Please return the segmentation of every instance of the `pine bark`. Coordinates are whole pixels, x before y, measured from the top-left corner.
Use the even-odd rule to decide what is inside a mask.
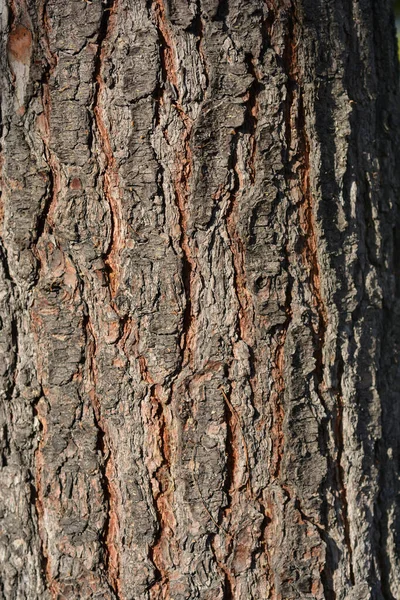
[[[258,599],[394,600],[400,597],[400,536],[399,475],[400,454],[399,101],[395,34],[391,0],[3,0],[1,26],[2,115],[1,148],[2,184],[0,265],[1,345],[0,596],[2,600],[98,599],[117,600]]]

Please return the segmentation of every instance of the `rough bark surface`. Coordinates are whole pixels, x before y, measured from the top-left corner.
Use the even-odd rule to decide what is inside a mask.
[[[400,598],[399,532],[400,388],[399,365],[400,319],[399,228],[398,79],[394,25],[388,0],[3,0],[1,21],[2,181],[0,265],[1,345],[0,598],[4,600],[97,599],[117,600],[258,599],[394,600]]]

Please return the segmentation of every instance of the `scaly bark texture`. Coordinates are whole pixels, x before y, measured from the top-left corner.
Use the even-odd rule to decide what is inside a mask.
[[[4,600],[97,599],[118,600],[299,600],[394,600],[400,598],[399,534],[400,340],[398,78],[394,24],[388,0],[3,0],[1,21],[2,179],[0,266],[1,360],[0,598]]]

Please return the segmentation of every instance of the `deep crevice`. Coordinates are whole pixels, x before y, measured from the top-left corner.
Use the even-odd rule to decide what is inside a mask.
[[[348,515],[348,509],[347,492],[344,479],[344,469],[342,463],[342,458],[344,446],[343,427],[343,407],[341,383],[343,377],[344,369],[343,359],[340,358],[337,371],[338,391],[337,396],[337,410],[335,420],[335,439],[337,450],[336,465],[338,485],[342,509],[341,514],[343,523],[345,542],[349,556],[349,563],[350,581],[353,586],[355,582],[353,564],[353,554],[351,545],[350,530],[350,525]]]
[[[168,503],[168,497],[173,493],[172,488],[172,481],[170,459],[169,433],[167,428],[163,404],[156,394],[156,386],[152,385],[150,392],[150,398],[155,408],[153,415],[154,426],[157,428],[157,438],[159,441],[159,449],[161,457],[161,463],[154,472],[154,478],[158,485],[158,489],[155,493],[153,489],[154,506],[157,517],[157,531],[152,544],[149,547],[149,557],[154,566],[154,573],[155,579],[152,584],[150,589],[159,585],[168,589],[169,585],[169,574],[163,563],[162,550],[162,544],[165,536],[169,537],[166,529],[170,527],[166,521],[164,501]]]
[[[34,506],[37,522],[37,531],[39,539],[40,551],[40,564],[44,581],[44,585],[46,585],[54,597],[58,594],[58,585],[57,580],[52,577],[51,570],[51,562],[49,556],[46,538],[46,531],[43,525],[44,515],[43,496],[42,481],[43,457],[42,448],[44,445],[44,438],[46,431],[46,421],[42,414],[38,411],[38,406],[41,399],[46,399],[41,388],[41,394],[32,405],[33,414],[38,420],[40,424],[40,437],[34,455],[34,485],[30,485],[31,501]]]
[[[31,475],[31,480],[29,484],[30,494],[30,502],[36,514],[38,525],[41,520],[43,511],[42,502],[39,494],[40,486],[38,486],[38,481],[34,481],[33,477]],[[47,576],[50,566],[46,548],[45,547],[45,543],[39,527],[38,528],[38,533],[40,544],[40,566],[43,579],[49,583]],[[37,407],[37,402],[35,402],[32,407],[33,411],[33,416],[37,418],[40,424],[40,430],[42,433],[43,426],[38,414]],[[39,450],[40,442],[35,454],[35,461],[37,457],[37,453]],[[40,478],[40,471],[37,475],[37,480]]]
[[[191,23],[185,30],[197,37],[196,48],[198,53],[200,57],[203,70],[203,74],[205,79],[205,83],[203,93],[203,100],[209,85],[210,81],[205,57],[203,49],[204,31],[204,25],[202,17],[201,0],[197,0],[196,5],[197,11]]]
[[[49,27],[47,12],[47,2],[44,2],[40,14],[42,24],[43,34],[41,40],[43,43],[43,50],[46,56],[40,81],[42,93],[43,116],[44,118],[45,132],[42,136],[42,140],[44,148],[44,154],[48,167],[48,183],[46,187],[46,191],[43,209],[37,217],[35,238],[33,242],[35,255],[38,261],[38,268],[36,274],[36,280],[38,279],[42,261],[39,251],[37,249],[38,244],[44,234],[47,227],[50,234],[52,231],[52,226],[49,221],[49,217],[52,206],[56,202],[58,193],[59,167],[58,163],[50,147],[50,133],[51,129],[50,124],[51,103],[50,92],[50,79],[57,64],[57,56],[51,52],[49,39],[48,35]]]
[[[218,0],[217,8],[213,17],[212,16],[212,21],[217,22],[221,22],[223,31],[228,31],[228,27],[226,22],[229,15],[229,0]]]
[[[273,370],[274,380],[274,389],[276,396],[273,402],[273,424],[272,428],[274,433],[273,440],[273,468],[272,475],[276,480],[280,480],[281,466],[284,454],[284,433],[283,428],[285,415],[284,410],[285,378],[284,367],[285,369],[285,345],[288,332],[292,319],[292,290],[294,280],[290,273],[289,249],[285,246],[285,260],[283,266],[288,275],[285,298],[285,312],[286,316],[285,321],[282,325],[278,325],[277,335],[278,339],[274,354],[274,366]]]
[[[191,254],[187,229],[188,216],[187,211],[187,197],[192,167],[190,143],[192,123],[182,106],[178,89],[177,75],[174,63],[174,57],[173,44],[166,20],[165,11],[163,0],[155,0],[152,4],[155,22],[160,42],[160,60],[162,79],[157,89],[157,95],[161,95],[157,102],[156,96],[156,121],[159,125],[159,113],[161,101],[168,83],[172,91],[169,100],[177,112],[183,125],[182,148],[176,152],[175,163],[177,167],[174,183],[175,198],[178,211],[179,224],[181,233],[179,242],[182,253],[182,267],[181,274],[185,293],[186,303],[183,315],[182,330],[180,340],[180,344],[182,356],[182,365],[190,361],[191,353],[190,343],[191,333],[194,321],[192,302],[192,279],[195,266]]]
[[[247,72],[252,76],[253,80],[247,91],[248,97],[246,105],[243,124],[236,130],[245,134],[249,134],[251,148],[248,166],[251,185],[255,183],[255,159],[257,146],[256,145],[256,134],[258,122],[258,99],[260,92],[264,89],[264,85],[260,81],[256,68],[254,58],[250,53],[245,53],[245,63],[247,68]]]
[[[82,322],[82,328],[85,340],[86,358],[91,375],[93,378],[93,391],[91,395],[91,400],[93,412],[93,418],[97,433],[97,448],[102,458],[101,481],[103,496],[107,509],[101,539],[105,555],[104,565],[108,583],[115,595],[117,599],[121,599],[119,578],[120,572],[120,561],[117,547],[113,538],[114,534],[113,528],[114,522],[118,523],[115,504],[115,492],[108,473],[112,463],[113,459],[110,445],[108,441],[108,435],[104,426],[101,411],[100,403],[95,391],[97,367],[95,363],[96,351],[96,339],[93,331],[89,313],[88,307],[86,304],[86,314],[84,314]]]
[[[115,194],[119,195],[119,184],[117,167],[110,140],[110,134],[103,117],[103,110],[101,100],[101,95],[104,85],[104,81],[102,77],[104,43],[110,32],[110,24],[111,16],[115,11],[118,0],[107,0],[102,13],[97,40],[97,49],[94,61],[93,79],[94,83],[94,91],[92,105],[92,110],[101,148],[106,162],[102,173],[103,181],[103,192],[109,206],[110,214],[110,237],[108,245],[104,252],[103,257],[106,267],[105,271],[111,296],[114,297],[118,283],[117,281],[118,269],[114,261],[114,254],[118,253],[121,234],[119,197],[116,201]],[[94,154],[93,144],[95,139],[91,133],[91,153]]]
[[[10,298],[12,298],[12,302],[10,302],[10,318],[11,342],[13,355],[11,363],[8,369],[9,379],[10,383],[7,387],[7,394],[8,398],[12,398],[15,390],[19,349],[19,336],[17,312],[15,306],[15,302],[18,295],[18,288],[10,273],[8,261],[7,251],[1,236],[0,239],[0,261],[2,265],[5,277],[9,281],[10,287]]]
[[[315,341],[314,357],[316,362],[315,371],[318,386],[323,382],[323,370],[324,366],[323,351],[327,326],[327,318],[326,309],[322,297],[320,278],[320,270],[317,253],[318,243],[316,236],[312,202],[309,178],[310,166],[310,151],[309,142],[306,131],[306,126],[305,111],[303,103],[303,94],[299,88],[298,127],[300,142],[300,153],[303,158],[304,163],[302,166],[304,203],[304,233],[302,243],[305,255],[305,259],[310,271],[310,279],[318,318],[318,322],[314,337]],[[324,404],[323,398],[321,397],[322,404]]]
[[[271,48],[272,35],[272,31],[275,20],[275,11],[268,7],[268,13],[266,18],[262,20],[261,26],[262,38],[262,43],[259,60],[260,60],[261,64],[268,49]]]
[[[97,49],[94,61],[94,75],[93,77],[96,83],[93,101],[93,107],[97,106],[99,102],[99,96],[101,89],[99,82],[99,78],[101,78],[101,71],[103,62],[102,57],[103,43],[107,37],[109,29],[110,16],[113,11],[116,4],[117,0],[103,0],[102,5],[103,5],[98,36],[96,41]]]
[[[258,78],[253,56],[248,52],[245,56],[245,62],[248,73],[252,75],[253,80],[248,89],[243,118],[243,123],[235,129],[231,139],[231,150],[228,163],[228,171],[233,175],[229,192],[230,200],[225,216],[226,225],[233,259],[233,268],[234,286],[239,307],[238,324],[238,337],[246,343],[251,355],[251,370],[254,374],[255,353],[253,346],[255,342],[254,325],[254,309],[251,294],[247,288],[246,282],[245,251],[243,243],[237,231],[237,223],[238,195],[243,189],[242,175],[239,171],[238,162],[238,144],[245,134],[249,135],[251,148],[249,160],[247,166],[251,184],[255,183],[255,164],[256,142],[255,137],[257,126],[258,96],[262,86]],[[255,397],[255,392],[250,374],[250,383],[253,401]]]
[[[237,420],[229,403],[227,401],[224,403],[225,409],[225,419],[227,430],[225,440],[226,466],[226,474],[224,484],[224,489],[227,499],[227,504],[225,510],[225,514],[230,510],[232,503],[232,496],[235,491],[235,473],[237,469],[238,456],[237,455],[237,449],[238,445],[237,432],[238,423],[234,421]]]

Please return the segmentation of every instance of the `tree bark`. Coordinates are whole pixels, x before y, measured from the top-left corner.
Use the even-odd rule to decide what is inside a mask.
[[[2,193],[0,262],[1,344],[2,348],[0,598],[5,600],[98,599],[116,600],[261,599],[394,600],[400,598],[399,443],[400,439],[399,104],[395,33],[391,0],[4,0],[2,8]]]

